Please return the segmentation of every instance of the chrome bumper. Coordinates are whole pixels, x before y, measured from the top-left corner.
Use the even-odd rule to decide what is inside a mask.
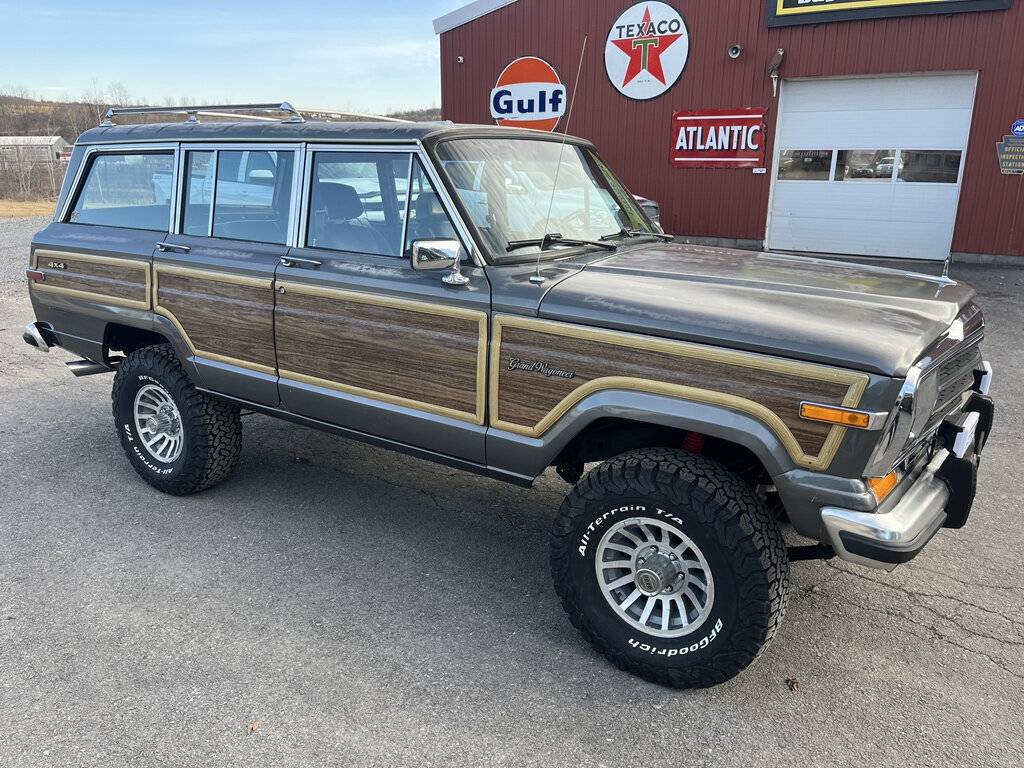
[[[951,492],[946,482],[936,475],[950,454],[947,450],[940,450],[918,478],[890,510],[878,513],[860,512],[834,507],[824,507],[820,513],[831,544],[839,558],[866,566],[892,571],[898,564],[911,560],[945,523]]]
[[[23,341],[27,344],[36,348],[42,352],[49,352],[51,344],[44,335],[38,323],[31,322],[25,326],[23,333]]]

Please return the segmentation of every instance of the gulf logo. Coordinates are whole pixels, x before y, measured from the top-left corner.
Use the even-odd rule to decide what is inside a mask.
[[[565,114],[567,103],[567,92],[555,69],[543,59],[531,56],[517,58],[504,69],[491,93],[491,115],[499,125],[547,131],[554,131],[561,117]]]

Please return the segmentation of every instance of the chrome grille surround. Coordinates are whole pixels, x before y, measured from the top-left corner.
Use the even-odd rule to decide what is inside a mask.
[[[883,476],[913,455],[921,444],[932,436],[946,416],[962,407],[965,394],[975,386],[974,371],[981,368],[982,360],[979,346],[984,337],[984,317],[979,307],[971,301],[943,335],[929,347],[909,370],[894,407],[884,427],[882,436],[865,471],[865,476]]]

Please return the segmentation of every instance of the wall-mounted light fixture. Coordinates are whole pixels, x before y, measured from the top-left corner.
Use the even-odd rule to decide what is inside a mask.
[[[778,87],[780,75],[779,72],[783,63],[786,51],[782,48],[778,48],[771,60],[768,66],[768,75],[772,81],[773,93],[773,97],[777,98],[778,94]]]

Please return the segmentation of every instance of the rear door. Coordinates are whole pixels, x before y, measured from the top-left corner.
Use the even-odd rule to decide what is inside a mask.
[[[443,272],[414,272],[408,256],[415,239],[460,239],[466,254],[469,240],[449,215],[451,202],[414,147],[377,146],[357,147],[321,146],[307,149],[299,246],[290,253],[291,263],[277,270],[276,335],[282,404],[293,412],[358,431],[475,462],[484,461],[486,356],[490,288],[483,270],[467,260],[463,270],[470,283],[456,288],[442,283]]]
[[[182,146],[180,174],[182,179],[179,212],[174,234],[166,238],[154,260],[154,310],[179,330],[193,354],[205,388],[269,406],[279,404],[273,326],[275,269],[288,251],[297,217],[294,203],[301,154],[298,145],[199,145]]]

